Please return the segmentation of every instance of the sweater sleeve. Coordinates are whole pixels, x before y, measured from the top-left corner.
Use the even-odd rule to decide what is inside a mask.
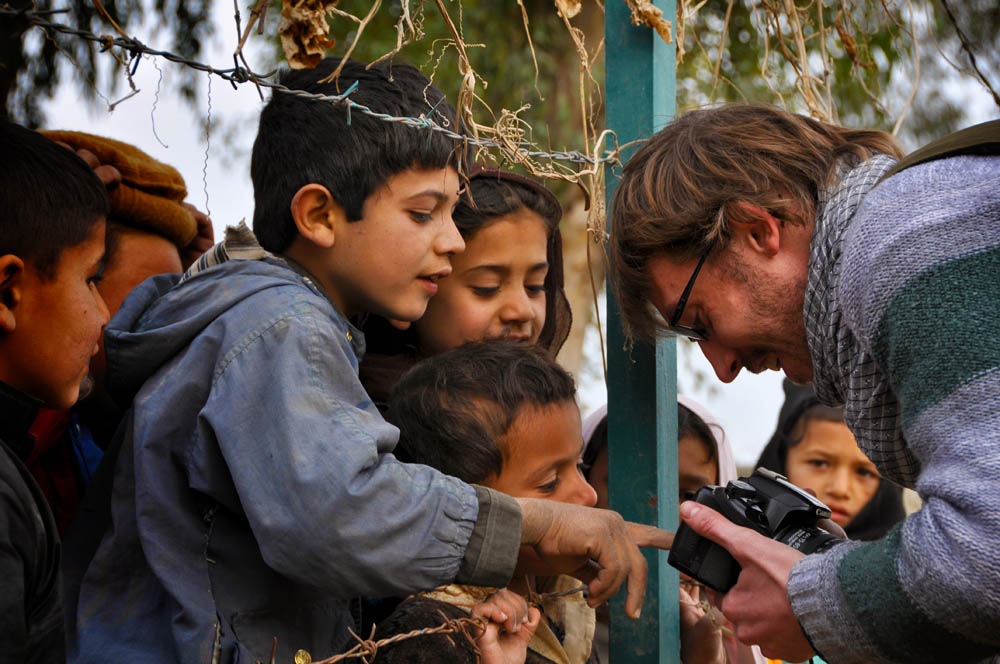
[[[858,341],[858,353],[868,353],[900,403],[902,439],[921,464],[916,487],[925,505],[880,541],[840,545],[825,555],[805,557],[793,570],[787,589],[796,615],[818,652],[830,662],[975,662],[1000,654],[1000,459],[1000,321],[996,302],[1000,291],[1000,158],[958,157],[914,167],[886,181],[867,196],[845,241],[839,295],[845,322]]]
[[[343,598],[360,594],[380,596],[404,594],[452,582],[462,569],[468,579],[510,578],[520,539],[520,511],[490,493],[479,494],[473,487],[425,466],[398,462],[391,453],[399,432],[380,417],[359,382],[349,336],[331,322],[326,312],[309,307],[280,318],[236,347],[218,368],[202,417],[216,437],[262,555],[269,566],[287,576],[326,589]],[[477,543],[473,561],[464,560],[470,543]],[[484,499],[489,503],[479,528],[480,506]],[[498,522],[508,531],[514,523],[517,532],[495,533]]]

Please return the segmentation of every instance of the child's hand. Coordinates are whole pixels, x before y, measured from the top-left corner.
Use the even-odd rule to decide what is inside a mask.
[[[523,597],[507,589],[503,589],[492,595],[483,602],[475,606],[471,612],[473,617],[486,617],[490,621],[478,638],[476,644],[480,651],[483,664],[520,664],[525,661],[528,645],[538,626],[541,615],[537,608],[528,608]]]
[[[686,664],[725,664],[727,660],[722,638],[721,624],[726,619],[710,605],[707,612],[701,601],[700,586],[686,586],[682,583],[680,590],[680,620],[681,660]]]

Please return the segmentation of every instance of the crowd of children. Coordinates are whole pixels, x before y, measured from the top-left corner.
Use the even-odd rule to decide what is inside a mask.
[[[0,205],[7,215],[0,236],[0,576],[0,660],[30,662],[179,661],[185,662],[292,661],[304,649],[315,660],[346,651],[361,625],[374,625],[376,638],[388,638],[457,618],[482,617],[470,641],[435,634],[395,643],[379,651],[379,661],[606,662],[606,617],[594,610],[627,582],[629,616],[638,617],[646,578],[640,546],[670,547],[671,534],[625,521],[608,508],[606,418],[600,413],[582,426],[572,377],[554,361],[572,322],[563,286],[559,201],[539,183],[499,169],[470,163],[460,141],[277,92],[262,112],[250,169],[256,198],[253,229],[240,224],[214,246],[209,219],[183,202],[187,192],[178,172],[125,143],[77,132],[40,134],[4,121],[0,134]],[[458,123],[454,110],[427,78],[408,65],[348,61],[339,75],[341,84],[358,84],[352,100],[393,116],[431,115],[444,124]],[[680,499],[737,475],[725,434],[704,409],[682,397],[678,406]],[[722,615],[702,601],[696,584],[681,587],[682,655],[687,664],[760,661],[760,655],[727,633]],[[769,452],[794,481],[813,436],[808,404],[788,413]],[[896,494],[874,474],[863,500],[839,502],[846,527]],[[336,84],[322,81],[342,63],[328,58],[315,69],[283,73],[288,88],[327,94]]]
[[[515,497],[393,457],[399,430],[384,421],[357,377],[366,339],[355,323],[370,314],[398,324],[419,320],[466,245],[452,218],[469,165],[460,141],[367,117],[350,119],[333,106],[278,93],[263,110],[252,160],[256,202],[254,230],[236,229],[183,273],[187,246],[198,234],[198,217],[182,208],[173,225],[161,223],[168,207],[133,194],[157,185],[156,197],[174,202],[172,176],[122,146],[91,136],[85,161],[73,135],[54,136],[65,146],[9,123],[4,124],[4,200],[10,219],[3,227],[3,385],[11,416],[5,418],[3,469],[5,577],[18,582],[6,595],[2,634],[7,654],[24,661],[180,660],[185,661],[290,660],[299,649],[320,657],[342,652],[352,640],[358,597],[402,596],[452,583],[500,587],[528,568],[554,574],[586,569],[587,602],[596,606],[628,581],[628,613],[639,615],[646,567],[637,546],[669,546],[670,533],[626,522],[613,512],[537,498]],[[559,290],[558,205],[540,186],[510,178],[546,201],[516,199],[466,233],[472,242],[507,226],[525,234],[530,262],[491,254],[490,241],[469,271],[495,276],[499,283],[467,285],[481,301],[495,300],[499,323],[476,321],[448,345],[496,335],[529,344],[566,335],[568,312],[546,289]],[[28,431],[41,407],[73,408],[98,352],[102,391],[121,411],[99,417],[101,464],[70,459],[90,485],[61,544],[51,506],[25,465],[35,444]],[[418,70],[389,62],[370,67],[351,61],[340,76],[359,82],[354,100],[393,115],[433,114],[443,123],[456,123],[454,109]],[[108,296],[118,309],[112,323],[97,283],[123,250],[148,259],[154,252],[125,245],[159,238],[135,237],[121,225],[153,230],[174,245],[164,264],[125,268]],[[506,594],[484,600],[476,612],[508,627],[502,635],[493,624],[481,636],[502,646],[523,618],[526,634],[537,626],[537,614]],[[326,93],[334,84],[320,83],[340,62],[328,59],[315,70],[285,73],[284,85]],[[442,349],[432,326],[419,327],[426,355]],[[153,222],[129,216],[158,205],[163,215]],[[131,201],[109,206],[106,185]],[[82,409],[59,425],[77,433]]]

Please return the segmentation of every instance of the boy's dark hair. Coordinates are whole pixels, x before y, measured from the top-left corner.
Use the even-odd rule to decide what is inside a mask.
[[[398,122],[387,122],[345,106],[276,91],[262,112],[250,164],[255,196],[253,230],[261,245],[271,252],[285,251],[297,233],[290,209],[291,200],[301,187],[315,183],[326,187],[351,221],[361,220],[364,201],[392,176],[412,167],[439,169],[460,159],[455,142],[440,132],[408,126]],[[279,82],[290,89],[325,95],[338,95],[358,83],[349,99],[374,111],[398,117],[427,117],[457,133],[455,110],[427,77],[414,67],[385,61],[366,68],[365,64],[348,58],[336,82],[318,83],[335,71],[342,58],[325,58],[316,68],[284,71]]]
[[[470,343],[431,357],[417,364],[399,381],[389,401],[387,419],[400,429],[400,440],[395,454],[404,461],[424,464],[469,483],[480,482],[502,471],[505,451],[497,445],[525,407],[541,407],[575,399],[574,379],[539,347],[500,340]]]
[[[0,255],[12,254],[31,264],[44,279],[52,277],[63,251],[86,241],[98,220],[108,214],[108,201],[106,189],[91,167],[72,151],[57,144],[36,132],[5,120],[0,120],[0,207],[5,219],[0,228]]]
[[[707,460],[713,460],[717,457],[716,440],[707,423],[698,415],[682,404],[678,403],[677,407],[678,419],[678,440],[686,436],[691,436],[697,439],[704,445],[708,452]]]

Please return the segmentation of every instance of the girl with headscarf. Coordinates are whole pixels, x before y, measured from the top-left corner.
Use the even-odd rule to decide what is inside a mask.
[[[678,503],[692,499],[697,490],[706,485],[724,485],[739,476],[730,444],[722,426],[703,406],[686,396],[678,395]],[[764,664],[766,660],[755,646],[746,646],[738,641],[720,612],[701,600],[700,587],[682,578],[680,593],[681,633],[681,657],[683,664]],[[609,507],[607,495],[607,409],[605,405],[586,418],[582,426],[585,445],[583,459],[585,473],[598,495],[598,507]],[[595,636],[595,648],[603,648],[602,661],[606,661],[607,639],[607,621],[598,609],[598,632]]]

